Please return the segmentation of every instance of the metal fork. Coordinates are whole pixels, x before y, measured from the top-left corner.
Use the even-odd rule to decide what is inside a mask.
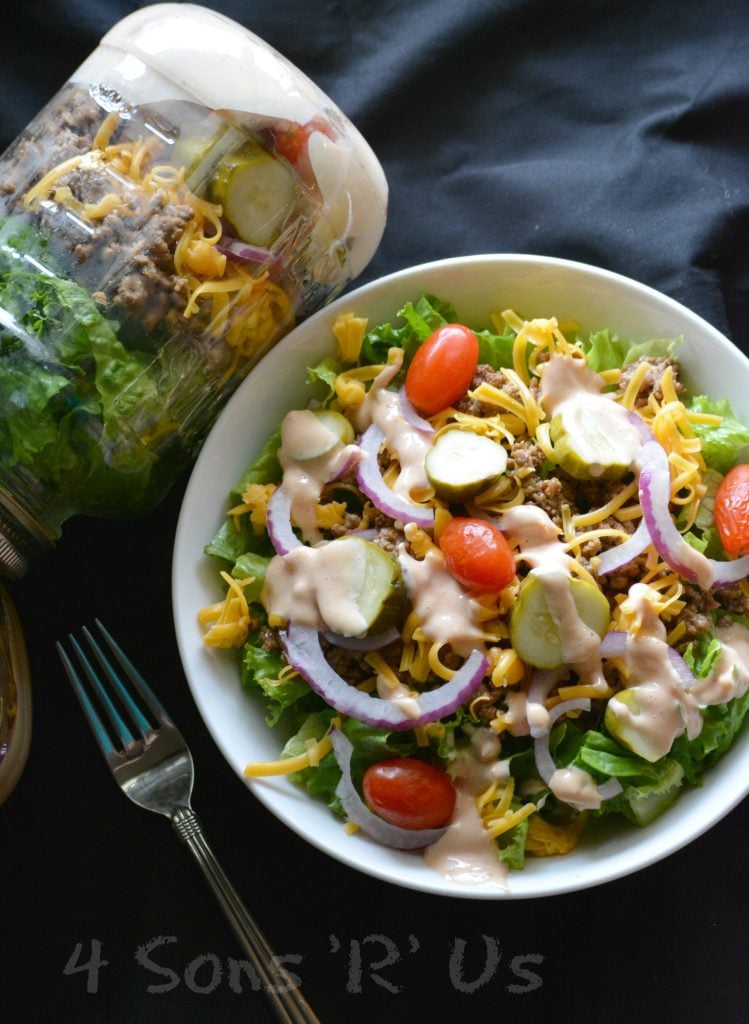
[[[221,867],[205,839],[200,821],[190,806],[194,777],[193,759],[185,740],[147,683],[101,623],[95,620],[99,631],[119,667],[118,671],[89,629],[83,627],[82,632],[98,667],[72,634],[68,639],[77,661],[106,715],[111,729],[106,726],[73,662],[59,641],[56,646],[64,667],[99,746],[120,788],[137,805],[168,817],[178,835],[195,857],[258,977],[278,1020],[285,1024],[320,1024],[299,989],[281,966],[268,943]],[[142,702],[143,710],[122,678],[123,671]],[[102,671],[109,685],[102,681]]]

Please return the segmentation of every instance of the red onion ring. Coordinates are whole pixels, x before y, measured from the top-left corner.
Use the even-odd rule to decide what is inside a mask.
[[[380,649],[394,642],[400,638],[400,632],[395,626],[378,634],[362,637],[348,637],[329,631],[322,631],[321,636],[331,644],[348,650],[361,651],[375,650]]]
[[[371,811],[366,805],[355,788],[351,775],[351,760],[353,745],[340,729],[333,728],[330,733],[335,757],[343,775],[335,791],[349,821],[355,824],[371,838],[383,845],[400,850],[418,850],[434,844],[444,835],[447,828],[411,830],[400,828],[389,823]]]
[[[291,497],[282,485],[276,488],[268,503],[266,518],[267,531],[273,547],[277,554],[284,555],[296,548],[303,545],[294,533],[291,524]]]
[[[638,456],[638,462],[640,467],[639,498],[643,514],[653,544],[661,557],[672,569],[689,581],[696,582],[704,589],[729,585],[745,578],[749,573],[749,554],[733,561],[722,562],[710,559],[690,546],[677,529],[670,512],[670,470],[665,450],[655,440],[645,443]]]
[[[280,638],[288,661],[323,700],[336,710],[375,727],[399,731],[411,729],[447,716],[468,700],[484,677],[488,662],[486,657],[480,650],[474,650],[451,680],[432,690],[420,694],[417,699],[421,714],[413,719],[393,701],[371,696],[346,682],[328,663],[321,648],[319,633],[315,629],[290,623],[286,631],[280,631]]]
[[[526,712],[528,705],[533,704],[540,705],[546,713],[545,702],[552,689],[563,677],[566,673],[567,669],[563,667],[558,669],[548,670],[535,669],[526,699]],[[535,738],[548,732],[548,724],[543,726],[533,723],[529,719],[530,735]]]
[[[542,780],[548,785],[557,767],[551,755],[549,748],[549,738],[551,727],[562,715],[575,710],[586,711],[590,710],[591,702],[589,698],[574,698],[559,703],[549,710],[549,728],[534,739],[534,753],[537,769]]]
[[[366,457],[357,464],[356,471],[357,483],[363,494],[370,499],[377,508],[391,518],[405,523],[412,522],[417,526],[426,529],[432,528],[434,524],[434,510],[402,498],[386,485],[379,468],[378,459],[379,450],[384,440],[384,434],[376,424],[371,424],[360,439],[360,446]]]
[[[429,436],[434,435],[435,431],[431,424],[418,413],[406,395],[405,384],[398,390],[398,397],[401,411],[405,419],[410,426],[422,433]]]
[[[631,424],[637,428],[641,436],[643,443],[655,440],[654,435],[651,429],[641,416],[639,416],[635,411],[627,410],[626,417]]]
[[[267,249],[250,245],[239,239],[224,236],[216,246],[217,250],[228,257],[247,263],[272,265],[278,263],[278,258],[275,253]]]
[[[624,542],[606,550],[600,554],[597,571],[599,575],[607,575],[628,564],[645,551],[652,542],[646,523],[643,517],[634,533]]]

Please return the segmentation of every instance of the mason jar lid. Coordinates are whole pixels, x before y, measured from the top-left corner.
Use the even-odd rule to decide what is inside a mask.
[[[39,555],[53,546],[52,538],[18,503],[7,491],[0,487],[0,574],[15,579],[22,578]]]

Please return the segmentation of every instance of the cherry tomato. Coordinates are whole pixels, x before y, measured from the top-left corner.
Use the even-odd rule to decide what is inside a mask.
[[[293,124],[288,128],[276,128],[273,133],[274,143],[277,152],[292,164],[296,164],[305,152],[309,137],[318,130],[330,138],[334,138],[332,126],[320,116],[316,116],[304,124]]]
[[[468,328],[459,324],[446,324],[439,328],[421,344],[413,358],[408,369],[405,382],[406,395],[418,412],[428,416],[447,408],[467,390],[475,374],[478,362],[479,346],[477,336]]]
[[[514,557],[506,538],[497,527],[481,519],[465,517],[456,517],[440,533],[439,542],[448,570],[466,588],[478,594],[502,590],[511,583],[516,574]]]
[[[749,552],[749,465],[741,464],[732,468],[726,475],[717,490],[714,509],[714,518],[724,550],[730,555],[739,556]]]
[[[363,779],[364,799],[372,811],[394,826],[411,830],[442,827],[448,823],[454,811],[456,794],[452,781],[444,771],[430,763],[413,758],[394,758],[375,763],[366,770]]]

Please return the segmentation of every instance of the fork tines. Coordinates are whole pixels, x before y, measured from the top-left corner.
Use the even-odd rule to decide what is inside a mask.
[[[89,650],[90,655],[72,634],[67,637],[74,656],[98,703],[105,713],[111,728],[107,727],[90,695],[81,673],[59,641],[56,646],[63,665],[102,752],[109,759],[115,758],[120,749],[130,754],[140,742],[148,738],[160,724],[171,724],[165,710],[144,679],[98,619],[94,623],[113,656],[120,672],[90,630],[83,626],[82,633]],[[122,677],[123,672],[143,703],[143,709],[136,701]],[[105,684],[102,674],[109,683],[109,690]],[[144,710],[150,713],[152,720],[147,717]]]

